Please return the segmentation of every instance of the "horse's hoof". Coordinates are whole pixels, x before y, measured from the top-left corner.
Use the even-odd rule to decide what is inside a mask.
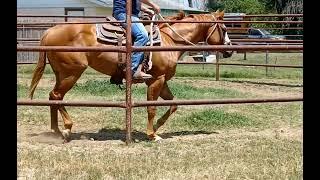
[[[162,138],[160,136],[156,135],[149,135],[149,139],[152,141],[157,142],[161,142]]]
[[[62,135],[67,142],[71,141],[70,140],[71,132],[69,129],[66,129],[62,131]]]
[[[162,142],[160,141],[164,140],[159,136],[156,135],[154,138],[154,141],[160,143]]]
[[[51,133],[55,134],[53,135],[61,138],[65,138],[64,137],[62,133],[59,129],[53,130],[55,129],[51,129]]]

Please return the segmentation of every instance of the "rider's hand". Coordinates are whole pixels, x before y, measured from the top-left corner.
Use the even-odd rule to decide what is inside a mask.
[[[153,11],[150,9],[144,9],[146,10],[142,10],[150,16],[153,16],[155,14],[154,11]]]
[[[156,14],[159,14],[161,10],[159,6],[155,4],[154,3],[154,7],[153,8]]]

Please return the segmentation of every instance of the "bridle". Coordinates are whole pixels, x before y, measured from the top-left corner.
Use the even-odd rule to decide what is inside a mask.
[[[219,27],[218,30],[219,30],[219,34],[221,39],[219,40],[224,41],[225,37],[225,33],[222,32],[223,29],[226,33],[227,31],[226,27],[223,23],[221,26],[221,23],[217,23],[217,21],[215,17],[211,14],[214,20],[214,22],[209,28],[209,29],[213,26],[214,26],[210,33],[209,34],[206,38],[205,43],[208,44],[207,42],[208,40],[215,30],[217,26]],[[178,33],[167,23],[166,23],[169,28],[177,35],[186,42],[194,46],[195,46],[197,45],[193,43],[183,37]],[[165,20],[161,14],[159,12],[159,17],[163,20]]]
[[[213,27],[208,36],[206,37],[205,42],[207,44],[208,44],[208,40],[214,32],[217,27],[218,27],[218,32],[220,36],[220,40],[223,41],[224,41],[225,37],[225,33],[223,33],[223,29],[226,33],[227,31],[226,26],[224,24],[218,23],[215,17],[214,16],[213,14],[212,16],[213,18],[215,23],[214,23],[208,28],[210,29],[213,25]]]

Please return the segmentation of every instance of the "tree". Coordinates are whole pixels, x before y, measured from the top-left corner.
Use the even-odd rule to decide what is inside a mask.
[[[303,1],[301,0],[289,0],[282,9],[282,13],[285,14],[303,14]]]
[[[226,11],[225,12],[253,14],[258,14],[263,13],[264,9],[263,3],[262,5],[259,1],[260,0],[209,0],[207,5],[208,9],[214,11],[218,9],[223,9]]]
[[[225,9],[226,12],[239,12],[249,14],[273,13],[283,14],[287,14],[292,13],[292,14],[299,13],[303,13],[303,0],[208,0],[207,6],[209,10],[215,11],[218,9]]]
[[[219,9],[224,9],[224,5],[222,1],[220,0],[208,0],[207,7],[210,11],[215,11]]]
[[[207,4],[208,9],[212,11],[216,11],[218,9],[222,10],[223,8],[226,12],[233,13],[259,14],[275,14],[273,13],[282,14],[303,14],[303,0],[209,0]],[[273,28],[280,27],[302,27],[302,24],[254,24],[254,27],[275,27]],[[272,30],[271,29],[272,33],[281,34],[302,34],[302,30]],[[277,20],[280,21],[286,20],[289,21],[291,20],[296,21],[302,21],[302,17],[297,18],[295,17],[278,17]],[[276,20],[273,18],[254,18],[250,20]]]
[[[303,0],[258,0],[265,5],[265,12],[275,13],[282,14],[294,14],[303,13]]]

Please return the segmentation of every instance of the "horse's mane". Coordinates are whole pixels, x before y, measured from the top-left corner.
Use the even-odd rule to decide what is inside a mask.
[[[185,18],[186,16],[185,17],[185,12],[181,10],[176,14],[178,15],[172,16],[167,16],[163,18],[166,20],[181,20]],[[167,23],[159,23],[159,25],[158,25],[160,29],[167,26],[167,24]],[[174,24],[172,23],[168,23],[170,25]]]
[[[203,14],[199,14],[195,15],[196,14],[189,14],[187,17],[184,11],[180,10],[176,15],[172,16],[167,16],[163,18],[166,20],[180,20],[188,18],[194,18],[198,21],[204,21],[208,18]],[[167,25],[167,24],[171,25],[175,23],[159,23],[158,25],[160,29],[168,26]],[[217,19],[221,19],[219,18],[221,17],[217,18]]]

